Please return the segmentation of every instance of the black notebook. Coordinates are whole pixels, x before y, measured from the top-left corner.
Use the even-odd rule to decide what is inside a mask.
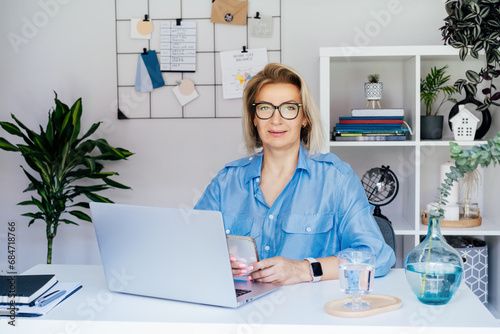
[[[10,303],[13,299],[16,304],[28,304],[34,301],[57,282],[55,275],[51,274],[45,274],[41,275],[5,275],[0,276],[0,303]]]

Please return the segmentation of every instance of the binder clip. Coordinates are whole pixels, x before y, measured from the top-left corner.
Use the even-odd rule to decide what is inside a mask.
[[[249,51],[246,50],[246,46],[242,46],[242,49],[241,53],[246,53]]]
[[[143,50],[142,54],[148,54],[147,49],[148,48],[143,48]]]
[[[145,14],[143,22],[144,21],[150,22],[149,21],[148,14]]]
[[[180,26],[182,21],[182,18],[177,18],[176,21],[176,26]]]
[[[255,19],[261,19],[260,14],[259,12],[256,12],[256,14],[254,18]]]

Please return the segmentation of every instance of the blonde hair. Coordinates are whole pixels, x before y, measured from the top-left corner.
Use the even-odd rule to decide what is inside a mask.
[[[249,153],[254,153],[255,149],[262,147],[262,142],[255,127],[253,122],[255,114],[255,109],[252,105],[255,101],[255,99],[262,87],[268,84],[285,83],[294,85],[299,89],[302,102],[302,108],[304,115],[308,122],[305,127],[301,129],[301,139],[303,147],[309,150],[311,154],[317,153],[322,149],[324,140],[323,131],[319,110],[313,96],[303,78],[293,69],[285,65],[277,63],[270,63],[263,69],[250,79],[247,84],[243,93],[243,131],[246,148]]]

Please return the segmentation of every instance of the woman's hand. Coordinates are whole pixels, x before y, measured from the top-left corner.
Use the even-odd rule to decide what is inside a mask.
[[[247,266],[245,263],[238,261],[237,260],[232,254],[230,254],[230,258],[233,276],[235,277],[239,277],[244,275],[248,272],[246,268]]]
[[[301,261],[293,260],[282,257],[275,257],[271,258],[265,259],[255,263],[248,267],[248,271],[252,273],[247,277],[258,282],[269,282],[284,285],[289,285],[312,280],[310,268],[310,263],[307,261]],[[233,266],[233,275],[235,270]]]

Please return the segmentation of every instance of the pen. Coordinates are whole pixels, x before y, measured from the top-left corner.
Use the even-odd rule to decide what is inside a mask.
[[[17,307],[14,308],[0,307],[0,316],[10,316],[14,314],[17,314],[19,310],[19,308]]]
[[[42,307],[50,303],[61,296],[66,293],[66,290],[57,290],[45,296],[44,296],[35,302],[35,306]]]

